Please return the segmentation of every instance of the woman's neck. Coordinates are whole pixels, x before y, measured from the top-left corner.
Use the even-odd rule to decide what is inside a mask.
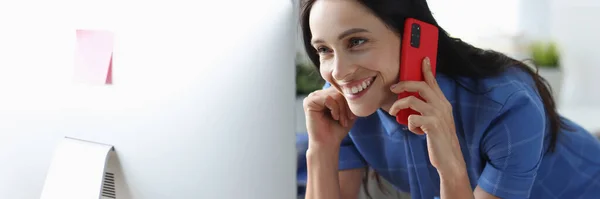
[[[397,99],[397,94],[393,93],[390,92],[388,96],[385,98],[384,102],[380,108],[388,113],[389,113],[390,110],[392,106]]]

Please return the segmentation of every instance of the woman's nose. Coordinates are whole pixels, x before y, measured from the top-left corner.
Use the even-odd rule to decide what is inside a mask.
[[[354,70],[353,64],[349,61],[343,57],[341,56],[336,56],[334,62],[332,75],[334,79],[339,80],[343,80],[353,72]]]

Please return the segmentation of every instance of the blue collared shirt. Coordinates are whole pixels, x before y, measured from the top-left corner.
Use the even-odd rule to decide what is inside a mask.
[[[452,105],[456,131],[466,165],[471,187],[479,186],[490,194],[503,198],[600,198],[600,142],[587,131],[565,118],[561,118],[574,129],[570,131],[563,130],[560,135],[554,152],[546,152],[550,141],[548,123],[542,102],[530,77],[515,67],[496,77],[482,79],[460,78],[450,78],[439,73],[436,78],[445,96]],[[394,117],[381,109],[370,116],[358,119],[341,146],[339,161],[339,170],[370,167],[394,186],[397,190],[410,193],[413,198],[431,199],[440,196],[440,178],[435,168],[431,165],[428,155],[426,136],[413,134],[404,126],[397,123]],[[305,164],[298,167],[305,168]]]

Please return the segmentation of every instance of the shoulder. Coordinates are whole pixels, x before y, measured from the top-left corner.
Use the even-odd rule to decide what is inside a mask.
[[[542,140],[547,130],[547,120],[543,102],[537,91],[532,77],[522,69],[512,68],[494,77],[479,79],[479,84],[475,85],[481,93],[481,96],[498,105],[496,109],[488,115],[487,125],[482,129],[481,146],[489,153],[493,153],[513,147],[512,151],[524,150],[529,152],[520,155],[528,154],[535,157],[538,153],[542,146]],[[514,147],[518,144],[518,145],[527,145],[522,147]]]
[[[485,94],[485,96],[501,104],[502,108],[498,111],[498,116],[506,115],[531,120],[545,121],[545,114],[544,105],[540,95],[539,95],[532,76],[521,69],[517,68],[511,68],[496,77],[483,80],[489,85],[489,92]],[[515,114],[510,112],[522,112],[519,114]]]
[[[474,97],[479,98],[479,102],[490,104],[488,105],[494,104],[494,110],[499,111],[505,111],[514,107],[526,105],[543,109],[543,105],[542,100],[537,91],[533,78],[528,73],[517,67],[512,67],[495,76],[475,79],[469,78],[457,77],[456,81],[459,87],[467,93],[469,93]]]
[[[446,95],[452,103],[457,131],[463,132],[474,145],[478,145],[483,148],[495,146],[504,140],[504,144],[513,143],[520,139],[538,139],[546,130],[546,117],[542,100],[538,94],[532,77],[528,73],[517,68],[512,68],[500,74],[493,77],[481,78],[462,78],[464,77],[453,78],[456,86],[450,87],[452,91]]]
[[[486,159],[486,164],[477,184],[493,195],[504,198],[526,198],[529,194],[544,153],[544,136],[547,130],[547,123],[542,100],[537,92],[531,76],[520,69],[510,69],[494,77],[481,79],[478,85],[473,85],[482,92],[482,96],[498,104],[498,108],[490,116],[486,126],[480,129],[479,146]]]

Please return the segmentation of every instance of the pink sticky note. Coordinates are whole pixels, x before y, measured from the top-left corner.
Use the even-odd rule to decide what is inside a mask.
[[[113,60],[112,56],[112,52],[111,54],[109,64],[108,73],[106,79],[105,84],[112,84],[112,58]]]
[[[101,30],[76,30],[76,37],[77,39],[76,43],[75,62],[74,77],[76,82],[94,85],[112,84],[112,58],[114,42],[114,36],[112,32]]]

